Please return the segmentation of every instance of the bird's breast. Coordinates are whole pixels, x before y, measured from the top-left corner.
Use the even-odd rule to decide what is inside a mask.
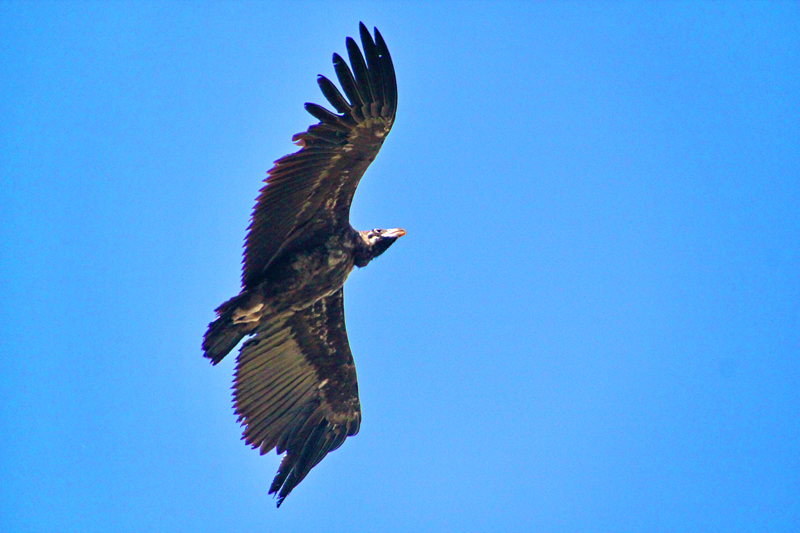
[[[274,311],[287,308],[298,310],[304,309],[318,300],[334,293],[342,287],[354,265],[353,241],[334,235],[314,246],[304,248],[291,254],[271,274],[263,286],[263,293]]]

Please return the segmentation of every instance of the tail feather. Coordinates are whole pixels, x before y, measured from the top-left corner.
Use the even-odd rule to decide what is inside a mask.
[[[242,293],[219,306],[216,310],[217,318],[210,323],[207,331],[204,336],[202,346],[205,357],[211,360],[212,364],[216,365],[247,335],[255,329],[256,324],[251,324],[234,323],[233,318],[234,312],[237,308],[239,303],[247,293]]]

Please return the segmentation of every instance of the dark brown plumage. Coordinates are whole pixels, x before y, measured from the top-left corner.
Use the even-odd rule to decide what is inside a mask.
[[[395,74],[389,53],[377,28],[374,41],[363,23],[359,27],[365,58],[352,38],[345,40],[352,70],[338,54],[332,60],[344,97],[329,79],[319,75],[317,82],[336,113],[307,102],[305,109],[321,122],[292,138],[302,149],[275,161],[257,200],[245,245],[241,293],[220,306],[203,339],[204,355],[216,365],[246,336],[254,335],[244,342],[237,359],[234,383],[235,410],[244,427],[243,439],[263,454],[274,448],[285,455],[269,491],[277,494],[279,504],[322,458],[358,432],[361,416],[355,368],[345,328],[342,286],[354,266],[364,267],[406,232],[402,229],[355,231],[349,223],[349,209],[358,183],[378,152],[394,122],[397,99]]]

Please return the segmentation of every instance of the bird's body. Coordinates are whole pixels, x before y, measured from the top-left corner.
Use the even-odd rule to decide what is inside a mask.
[[[397,94],[393,67],[386,46],[376,29],[374,41],[362,23],[360,27],[366,62],[352,38],[346,42],[353,71],[335,54],[334,65],[347,101],[326,77],[317,78],[323,93],[340,114],[335,114],[311,103],[305,108],[321,122],[293,138],[302,150],[277,160],[259,195],[246,241],[241,293],[221,305],[203,340],[204,355],[216,365],[248,334],[237,359],[234,393],[235,409],[245,427],[243,439],[264,453],[273,448],[285,455],[269,493],[278,493],[278,505],[326,454],[358,431],[361,417],[355,369],[345,330],[342,287],[354,266],[364,267],[406,232],[401,229],[357,231],[349,224],[349,209],[358,183],[379,150],[394,121]]]

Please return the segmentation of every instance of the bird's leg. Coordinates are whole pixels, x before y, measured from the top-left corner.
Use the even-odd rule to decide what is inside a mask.
[[[265,308],[264,299],[260,291],[255,291],[248,296],[247,299],[240,303],[238,307],[233,311],[232,320],[233,324],[238,324],[256,322],[260,320],[263,314],[261,311]]]

